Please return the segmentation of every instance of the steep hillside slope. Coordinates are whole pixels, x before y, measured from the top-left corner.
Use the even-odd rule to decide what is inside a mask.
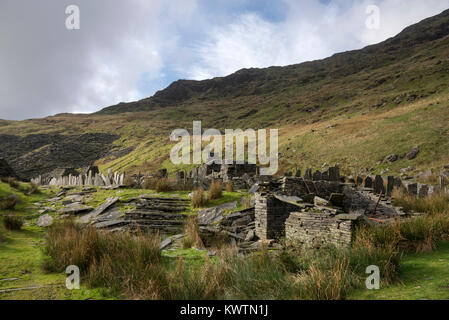
[[[222,130],[226,128],[280,128],[281,163],[282,171],[305,166],[320,167],[324,163],[338,162],[348,171],[367,171],[377,172],[388,169],[392,173],[413,165],[417,171],[427,168],[438,168],[449,162],[447,150],[449,144],[449,10],[437,16],[425,20],[406,29],[397,36],[379,44],[359,50],[337,54],[327,59],[283,67],[274,67],[263,69],[243,69],[227,77],[201,81],[178,80],[152,97],[140,101],[112,106],[90,115],[61,114],[52,117],[15,122],[0,121],[0,156],[6,159],[16,172],[24,172],[31,176],[55,166],[81,166],[94,161],[103,169],[110,168],[121,171],[148,171],[163,166],[171,170],[177,170],[169,161],[169,133],[175,128],[191,129],[193,120],[202,120],[203,128],[212,127]],[[84,161],[70,156],[71,161],[61,160],[61,149],[53,139],[54,135],[62,135],[69,140],[75,136]],[[418,145],[421,151],[415,160],[401,159],[391,164],[377,163],[391,153],[402,155]],[[49,138],[39,144],[15,147],[16,141],[34,141],[33,135]],[[92,133],[90,143],[84,143],[86,133]],[[114,139],[103,142],[102,136],[114,135]],[[45,166],[36,159],[44,159],[49,163]]]

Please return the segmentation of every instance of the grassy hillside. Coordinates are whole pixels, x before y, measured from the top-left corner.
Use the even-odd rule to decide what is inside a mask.
[[[71,136],[88,133],[98,133],[119,135],[114,141],[99,151],[92,149],[97,164],[104,170],[110,168],[124,172],[151,171],[164,166],[171,171],[179,170],[169,162],[169,133],[175,128],[186,128],[192,131],[192,120],[201,120],[204,128],[217,128],[224,132],[224,128],[280,128],[281,171],[308,166],[319,167],[324,163],[340,163],[344,170],[354,172],[367,170],[378,172],[388,169],[394,175],[402,168],[413,165],[417,171],[430,168],[441,169],[449,160],[446,150],[449,143],[448,107],[449,101],[449,10],[406,29],[397,36],[382,43],[356,51],[338,54],[326,59],[284,67],[273,67],[265,69],[245,69],[227,77],[201,81],[177,81],[151,98],[131,103],[123,103],[90,115],[62,114],[50,117],[16,122],[0,121],[0,134],[22,137],[39,134],[47,137],[56,134]],[[24,166],[33,166],[35,158],[44,157],[50,165],[78,167],[85,164],[69,156],[64,158],[60,154],[71,154],[58,147],[48,137],[48,143],[36,144],[35,148],[6,152],[8,137],[2,136],[0,155],[6,158],[17,171],[22,171]],[[414,161],[402,160],[390,165],[376,163],[392,153],[404,154],[415,146],[420,146],[421,152]],[[94,146],[101,143],[92,138]]]

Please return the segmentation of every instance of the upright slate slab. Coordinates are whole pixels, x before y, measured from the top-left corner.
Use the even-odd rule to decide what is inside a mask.
[[[413,195],[417,195],[418,191],[418,187],[417,183],[410,183],[408,184],[407,185],[407,190],[409,194]]]
[[[401,179],[398,177],[397,176],[394,180],[394,187],[396,187],[398,189],[403,188],[403,184]]]
[[[305,180],[312,180],[312,168],[311,170],[310,168],[306,170],[304,177]]]
[[[393,176],[388,176],[387,181],[387,192],[386,190],[387,196],[391,196],[394,188],[394,184],[395,180]]]
[[[374,182],[374,192],[377,194],[381,194],[379,193],[385,194],[384,180],[381,175],[376,175]]]
[[[318,169],[313,175],[313,181],[320,181],[322,179],[322,175],[320,171]]]
[[[364,187],[367,188],[372,188],[373,186],[373,181],[371,177],[367,176],[365,179],[364,183]]]
[[[429,192],[429,188],[428,185],[424,184],[418,184],[418,196],[422,198],[427,197]]]
[[[328,181],[329,179],[329,169],[325,169],[324,171],[323,169],[322,176],[322,180],[324,181]]]
[[[339,181],[340,179],[340,171],[338,166],[334,166],[329,168],[329,181]]]

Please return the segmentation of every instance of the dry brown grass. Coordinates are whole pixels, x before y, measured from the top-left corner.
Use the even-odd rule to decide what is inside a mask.
[[[422,213],[432,214],[444,212],[449,212],[449,198],[444,192],[435,193],[430,196],[422,198],[412,195],[408,194],[404,189],[399,189],[395,188],[392,195],[394,204],[401,207],[406,211],[410,212],[411,211]]]
[[[228,192],[234,192],[234,187],[232,182],[230,181],[228,182],[227,182],[225,186],[225,190]]]
[[[166,192],[171,191],[173,190],[173,186],[171,182],[168,178],[161,178],[156,180],[155,190],[158,192]]]
[[[244,209],[247,209],[251,207],[251,196],[246,196],[245,198],[244,196],[244,201],[243,205]]]
[[[123,182],[125,186],[127,186],[129,188],[134,188],[138,185],[137,184],[135,180],[132,176],[128,175],[126,176],[125,177],[124,182]]]
[[[192,204],[193,208],[199,208],[204,205],[205,201],[204,191],[202,187],[199,188],[193,192],[192,200]]]
[[[191,248],[192,246],[198,248],[203,248],[204,246],[203,242],[199,234],[199,229],[196,216],[189,216],[187,220],[186,221],[184,229],[186,234],[186,236],[183,240],[182,242],[185,249],[187,248]]]
[[[222,197],[223,187],[223,186],[222,182],[218,180],[214,180],[211,184],[209,189],[208,192],[208,200],[213,200],[218,199]]]
[[[339,300],[344,298],[351,288],[351,284],[349,263],[348,258],[344,257],[337,260],[331,269],[324,269],[319,263],[315,262],[305,271],[298,274],[295,279],[297,283],[301,288],[303,292],[307,292],[306,298],[310,300]]]
[[[69,220],[49,227],[46,236],[46,244],[43,252],[48,256],[43,267],[48,271],[61,272],[69,265],[75,265],[79,267],[81,272],[86,278],[89,285],[95,287],[104,287],[110,289],[116,294],[132,297],[147,293],[152,299],[160,299],[165,297],[161,294],[166,284],[166,275],[161,265],[161,260],[158,235],[144,234],[139,233],[135,235],[102,233],[93,228],[82,229]]]
[[[166,192],[173,191],[174,189],[174,183],[171,179],[167,178],[158,178],[152,177],[154,178],[148,178],[144,180],[143,187],[145,189],[151,190],[155,190],[158,192]]]

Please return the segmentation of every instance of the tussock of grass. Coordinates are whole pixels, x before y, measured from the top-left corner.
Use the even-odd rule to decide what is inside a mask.
[[[197,247],[195,248],[200,248],[204,247],[204,245],[200,237],[199,232],[199,228],[197,222],[196,216],[189,216],[185,224],[185,229],[186,237],[184,237],[182,241],[183,247],[185,249],[190,248],[193,246]]]
[[[221,198],[223,190],[223,185],[221,181],[215,180],[211,183],[211,185],[208,191],[208,200],[213,200]]]
[[[20,201],[19,197],[18,196],[14,194],[11,194],[6,197],[2,199],[0,199],[0,209],[3,210],[13,210],[15,207]]]
[[[192,198],[192,204],[193,208],[198,208],[205,204],[205,200],[203,187],[202,189],[201,187],[194,191]]]
[[[21,230],[24,223],[24,221],[23,217],[13,214],[7,214],[3,215],[3,223],[4,227],[8,230]]]
[[[158,192],[166,192],[171,191],[173,190],[173,186],[171,182],[170,182],[168,178],[160,178],[159,180],[158,178],[155,184],[155,190]]]
[[[265,249],[256,254],[248,256],[240,256],[235,248],[229,247],[220,250],[213,262],[207,259],[203,265],[196,267],[187,267],[181,258],[175,265],[166,264],[160,256],[157,236],[121,234],[102,234],[94,229],[81,229],[69,222],[50,227],[47,234],[45,252],[49,257],[45,265],[46,269],[59,272],[69,265],[73,264],[78,266],[90,286],[108,288],[121,297],[137,299],[326,299],[342,299],[353,288],[362,285],[367,264],[380,265],[382,270],[392,269],[396,266],[395,255],[382,253],[376,248],[355,251],[330,249],[317,253],[286,251],[280,256],[272,254]],[[187,229],[194,228],[193,223]]]
[[[226,183],[225,190],[228,192],[234,192],[234,187],[232,182],[230,181]]]

